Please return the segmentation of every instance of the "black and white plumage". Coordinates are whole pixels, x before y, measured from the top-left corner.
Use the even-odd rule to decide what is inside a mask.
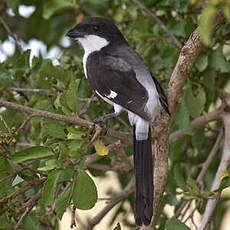
[[[89,82],[91,88],[107,102],[113,105],[115,112],[112,114],[106,115],[98,119],[109,118],[119,115],[122,110],[127,110],[130,123],[133,127],[134,155],[134,164],[136,180],[136,224],[140,226],[150,224],[153,213],[153,173],[151,139],[151,123],[159,113],[161,106],[169,113],[167,99],[162,88],[138,54],[132,49],[116,26],[110,21],[103,18],[90,17],[84,19],[72,29],[67,32],[68,36],[80,42],[84,49],[85,53],[83,59],[83,63],[85,75]]]

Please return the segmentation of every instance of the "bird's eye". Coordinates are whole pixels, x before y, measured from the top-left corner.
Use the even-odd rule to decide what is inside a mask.
[[[93,27],[94,32],[98,32],[99,30],[99,26],[95,25]]]

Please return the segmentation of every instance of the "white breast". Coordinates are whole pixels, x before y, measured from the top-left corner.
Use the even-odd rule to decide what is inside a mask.
[[[79,38],[77,39],[83,47],[84,49],[83,65],[84,71],[86,77],[87,79],[87,72],[86,65],[88,56],[92,53],[96,51],[102,50],[101,49],[109,44],[109,41],[108,41],[104,38],[94,35],[88,35],[82,38]]]

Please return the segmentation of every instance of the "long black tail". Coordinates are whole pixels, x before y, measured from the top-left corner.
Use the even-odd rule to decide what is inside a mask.
[[[153,165],[152,158],[151,135],[151,131],[149,127],[148,140],[136,140],[135,131],[135,125],[133,128],[133,133],[134,155],[134,165],[136,180],[136,214],[135,219],[138,226],[146,225],[146,226],[150,225],[151,219],[153,215]]]

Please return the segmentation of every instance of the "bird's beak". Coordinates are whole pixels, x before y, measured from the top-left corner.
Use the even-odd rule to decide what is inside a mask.
[[[83,36],[81,32],[75,27],[71,29],[64,35],[69,37],[72,38],[78,38]]]

